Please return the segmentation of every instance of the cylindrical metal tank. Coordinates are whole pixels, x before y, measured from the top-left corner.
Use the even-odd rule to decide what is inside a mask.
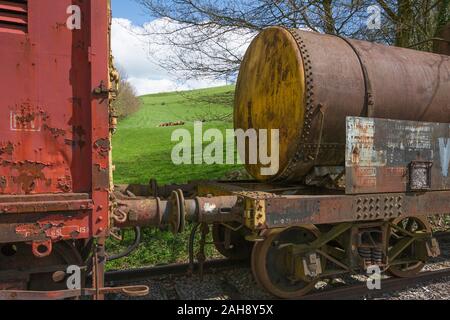
[[[276,175],[267,176],[261,175],[262,164],[246,164],[248,172],[259,180],[301,181],[316,166],[344,166],[345,160],[346,116],[353,116],[450,123],[450,56],[441,55],[347,39],[335,36],[296,30],[289,30],[279,27],[271,27],[261,32],[250,45],[242,63],[236,89],[234,120],[236,129],[280,129],[280,169]]]

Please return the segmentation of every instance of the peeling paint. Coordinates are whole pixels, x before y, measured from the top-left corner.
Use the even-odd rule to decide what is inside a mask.
[[[55,241],[66,239],[77,239],[80,237],[85,237],[89,235],[89,227],[77,224],[75,221],[71,222],[65,222],[63,217],[56,217],[54,221],[39,221],[34,224],[26,224],[18,226],[15,230],[16,234],[20,235],[25,238],[34,238],[42,236],[40,235],[45,235],[46,238]]]
[[[450,136],[448,124],[397,120],[348,117],[347,122],[346,182],[346,194],[392,192],[406,192],[412,190],[420,190],[416,186],[412,174],[412,164],[418,163],[424,164],[420,172],[427,177],[429,183],[427,189],[436,190],[450,190],[449,168],[450,164]]]
[[[108,139],[100,139],[95,142],[94,146],[99,153],[102,157],[107,157],[111,148],[110,140]]]
[[[35,190],[37,180],[46,180],[43,170],[51,165],[35,162],[25,161],[16,163],[8,161],[4,161],[0,164],[4,167],[9,167],[14,170],[18,170],[18,175],[13,177],[12,178],[12,182],[21,186],[22,189],[27,195]]]
[[[2,154],[12,155],[14,150],[14,145],[10,142],[9,142],[4,146],[0,146],[0,156],[4,155]]]
[[[66,131],[62,129],[54,128],[49,127],[48,125],[45,125],[43,126],[44,130],[48,131],[55,137],[53,138],[57,138],[61,136],[65,136],[66,135]]]
[[[30,238],[35,237],[40,235],[42,230],[40,229],[39,225],[35,224],[27,224],[25,225],[21,225],[17,227],[16,228],[15,230],[16,234],[20,235],[25,238]]]
[[[365,118],[350,118],[347,122],[347,167],[356,167],[360,166],[365,167],[382,167],[386,166],[386,162],[384,152],[374,152],[374,144],[376,132],[375,126],[375,122],[373,119]]]
[[[101,166],[97,164],[94,164],[93,171],[93,186],[94,190],[108,190],[109,188],[109,170],[106,168],[101,168]]]
[[[0,189],[5,189],[7,186],[7,180],[5,176],[1,176],[0,179]]]
[[[72,190],[72,184],[73,186],[72,180],[70,176],[65,176],[67,177],[58,178],[58,181],[57,186],[62,192],[67,193],[71,192]]]
[[[34,113],[29,112],[31,113],[27,113],[17,114],[15,116],[15,120],[17,123],[19,125],[23,127],[27,126],[27,124],[34,122],[36,118],[36,114],[33,112]]]
[[[95,14],[96,26],[94,32],[65,32],[58,34],[26,35],[1,44],[9,58],[0,61],[0,65],[6,66],[1,87],[6,89],[6,95],[2,101],[2,121],[0,139],[0,193],[3,199],[0,205],[0,215],[3,219],[0,225],[0,243],[31,242],[42,242],[50,240],[90,239],[107,234],[109,225],[109,182],[110,159],[101,157],[94,146],[95,141],[109,137],[109,97],[93,97],[91,88],[103,80],[107,87],[109,78],[109,59],[110,51],[105,37],[108,33],[108,18],[107,1],[76,1],[87,17]],[[30,12],[30,24],[38,26],[41,19],[48,20],[48,25],[65,23],[53,14],[43,15],[39,8],[33,7]],[[16,228],[24,234],[32,234],[28,239],[14,232]],[[97,48],[95,56],[91,51],[93,47]],[[50,44],[52,48],[51,52],[45,49]],[[95,167],[95,181],[92,172]]]
[[[42,124],[43,120],[42,112],[39,111],[33,106],[28,102],[27,102],[15,108],[17,109],[10,112],[10,131],[20,131],[37,132],[41,131]]]

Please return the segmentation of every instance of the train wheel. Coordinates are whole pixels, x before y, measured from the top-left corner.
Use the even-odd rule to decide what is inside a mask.
[[[240,230],[234,231],[221,224],[215,224],[212,231],[213,239],[216,248],[218,252],[227,258],[233,260],[245,260],[250,259],[253,247],[253,243],[246,241],[244,232]],[[230,246],[226,247],[225,243],[228,236],[229,236],[229,240]]]
[[[61,242],[53,244],[53,249],[50,256],[43,258],[38,258],[33,255],[31,246],[23,243],[3,246],[1,249],[2,254],[0,260],[0,271],[11,270],[20,270],[24,273],[29,273],[28,280],[26,284],[26,288],[20,287],[11,289],[21,290],[25,289],[33,291],[50,291],[63,290],[67,289],[66,281],[67,277],[66,272],[68,265],[84,266],[83,261],[78,251],[71,245],[67,243]],[[82,273],[82,285],[84,285],[84,276]]]
[[[425,265],[424,256],[423,252],[426,252],[426,245],[424,241],[414,241],[406,247],[406,249],[394,260],[405,260],[405,263],[391,266],[387,271],[394,276],[401,278],[413,277],[421,271]],[[429,223],[426,219],[414,217],[407,218],[400,218],[393,221],[393,224],[398,226],[406,231],[410,233],[431,233],[432,229]],[[389,243],[389,250],[402,241],[407,241],[410,237],[406,234],[394,228],[391,228]]]
[[[281,248],[285,244],[306,244],[310,243],[319,237],[320,233],[316,227],[312,226],[306,226],[302,227],[294,227],[286,229],[270,230],[264,236],[266,237],[265,241],[256,243],[253,250],[252,257],[252,270],[256,281],[271,294],[283,299],[295,299],[305,295],[315,288],[319,279],[312,279],[311,281],[295,280],[291,279],[291,272],[287,250]]]

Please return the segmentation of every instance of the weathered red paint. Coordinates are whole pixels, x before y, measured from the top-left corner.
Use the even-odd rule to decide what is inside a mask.
[[[81,215],[65,217],[67,216],[58,215],[45,218],[38,221],[34,224],[25,224],[17,226],[15,230],[17,235],[21,236],[26,240],[35,240],[41,236],[52,241],[71,240],[75,240],[89,237],[89,227],[87,224],[89,215],[85,214]]]
[[[41,219],[35,217],[15,229],[17,234],[9,240],[3,236],[0,241],[25,240],[31,225],[46,239],[54,241],[70,238],[83,239],[105,235],[108,230],[110,171],[109,93],[96,93],[99,86],[109,89],[109,66],[110,56],[109,33],[110,13],[108,0],[28,0],[25,4],[12,1],[0,1],[0,68],[2,72],[0,79],[0,108],[3,114],[0,118],[0,197],[10,197],[25,196],[18,201],[0,200],[0,221],[7,214],[45,213],[70,212],[70,216],[60,215],[56,221],[61,227],[53,226],[42,233]],[[69,17],[68,7],[73,5],[79,6],[81,10],[81,29],[70,30],[66,24]],[[72,238],[71,229],[83,230],[76,236]],[[54,199],[55,195],[73,195],[73,197]]]

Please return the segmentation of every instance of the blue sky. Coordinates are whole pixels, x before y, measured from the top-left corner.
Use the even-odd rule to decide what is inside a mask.
[[[204,78],[191,79],[187,80],[180,74],[170,74],[159,65],[168,56],[176,54],[170,46],[159,46],[154,39],[150,36],[141,36],[149,30],[158,30],[167,26],[168,22],[162,19],[155,19],[145,12],[143,8],[134,0],[112,0],[113,19],[112,28],[112,49],[116,64],[123,71],[127,74],[128,80],[135,88],[139,95],[179,90],[194,89],[224,85],[226,81],[222,81]]]
[[[135,24],[139,24],[140,25],[151,20],[145,13],[135,0],[112,0],[112,4],[113,16],[116,18],[125,18],[131,21]]]

